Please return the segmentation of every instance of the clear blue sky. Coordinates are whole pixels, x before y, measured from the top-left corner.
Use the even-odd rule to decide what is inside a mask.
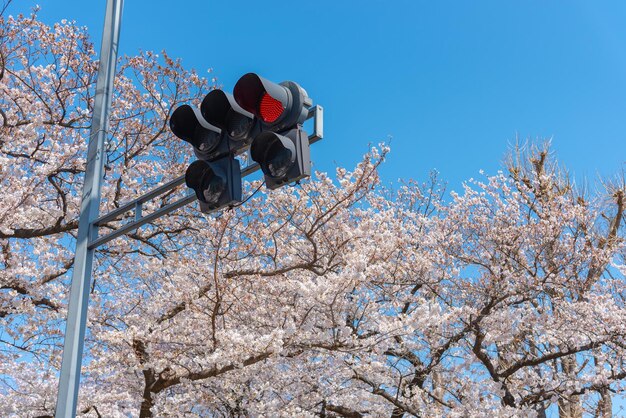
[[[225,90],[231,90],[238,77],[251,70],[276,81],[291,80],[299,82],[316,102],[325,108],[325,140],[313,146],[312,153],[316,168],[331,171],[336,164],[351,167],[367,149],[367,145],[392,137],[390,158],[383,169],[384,180],[390,182],[400,178],[424,179],[431,168],[437,168],[453,189],[459,189],[462,180],[478,176],[479,168],[495,174],[513,138],[553,138],[554,149],[562,162],[580,178],[616,173],[624,167],[626,152],[626,1],[607,1],[441,1],[393,0],[244,1],[230,0],[200,1],[126,1],[121,36],[121,53],[132,54],[139,50],[167,50],[171,56],[182,58],[184,64],[203,73],[210,67]],[[66,17],[88,26],[97,45],[100,41],[105,1],[40,0],[41,18],[50,23]],[[33,2],[18,0],[11,11],[26,10]]]

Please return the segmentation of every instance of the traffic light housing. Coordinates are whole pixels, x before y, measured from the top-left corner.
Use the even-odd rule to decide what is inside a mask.
[[[301,128],[294,128],[283,135],[270,131],[264,131],[255,138],[250,148],[251,157],[254,161],[258,162],[265,177],[266,187],[270,189],[274,189],[309,176],[311,173],[309,138]]]
[[[307,119],[308,109],[312,103],[305,90],[296,83],[287,81],[277,84],[253,73],[248,73],[241,77],[236,84],[233,91],[235,100],[242,108],[255,115],[261,122],[264,128],[277,132],[290,130],[298,124],[302,124]]]
[[[200,203],[200,208],[203,213],[209,213],[237,202],[241,202],[242,189],[241,186],[241,170],[239,161],[229,155],[213,161],[198,160],[192,163],[187,169],[185,175],[185,182],[188,187],[193,189]]]
[[[170,128],[174,135],[191,144],[197,157],[206,160],[212,160],[224,155],[228,154],[228,145],[224,142],[219,128],[208,123],[201,115],[199,110],[188,105],[182,105],[175,110],[170,118]]]
[[[249,146],[254,136],[260,132],[260,126],[254,115],[240,107],[232,95],[221,90],[213,90],[206,95],[201,104],[200,109],[202,116],[206,121],[220,129],[225,137],[225,142],[227,142],[231,153],[238,154],[246,150]]]

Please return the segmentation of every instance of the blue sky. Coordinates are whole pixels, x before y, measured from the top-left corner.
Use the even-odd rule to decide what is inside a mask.
[[[121,53],[132,54],[139,50],[163,50],[204,74],[211,67],[225,90],[231,90],[239,76],[251,71],[276,81],[289,80],[298,81],[325,110],[325,139],[311,149],[316,169],[331,170],[337,165],[351,167],[367,149],[368,144],[391,139],[392,152],[382,171],[386,183],[402,178],[425,179],[429,170],[436,168],[453,189],[459,189],[462,180],[478,176],[479,169],[495,174],[514,138],[551,138],[560,161],[580,178],[594,179],[622,171],[626,155],[626,1],[450,1],[430,2],[414,0],[378,1],[319,0],[315,1],[155,1],[146,2],[126,1],[121,36]],[[41,18],[49,22],[67,18],[89,27],[97,45],[100,41],[105,1],[41,0]],[[25,10],[31,2],[20,1],[12,6],[12,11]]]

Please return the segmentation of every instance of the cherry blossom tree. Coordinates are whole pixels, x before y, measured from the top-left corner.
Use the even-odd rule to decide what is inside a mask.
[[[243,205],[211,216],[201,215],[194,206],[186,207],[98,250],[94,275],[78,414],[93,417],[295,416],[326,417],[546,417],[611,416],[614,397],[624,395],[626,376],[624,182],[605,182],[600,192],[583,192],[558,165],[546,146],[514,150],[503,172],[466,182],[462,191],[448,193],[434,173],[424,183],[408,181],[392,188],[382,186],[377,170],[390,150],[384,145],[371,148],[353,170],[338,168],[332,177],[322,172],[296,186],[258,194],[259,180],[245,184],[248,199]],[[62,341],[97,63],[86,29],[68,21],[48,26],[34,15],[0,18],[0,252],[0,415],[46,417],[54,413]],[[165,54],[144,53],[119,60],[101,210],[108,211],[157,185],[180,175],[192,156],[167,130],[168,115],[181,103],[196,103],[213,85]],[[154,210],[177,197],[173,192],[145,209]],[[124,219],[118,219],[103,226],[113,231]]]

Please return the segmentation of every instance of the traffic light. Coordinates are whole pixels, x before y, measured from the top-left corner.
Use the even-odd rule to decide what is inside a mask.
[[[202,116],[199,110],[187,105],[182,105],[175,110],[170,118],[170,129],[178,137],[189,143],[194,147],[194,151],[199,160],[191,164],[187,169],[185,175],[185,182],[188,187],[193,189],[200,203],[202,213],[209,213],[241,201],[241,171],[239,161],[235,159],[229,148],[229,139],[219,128],[208,123]]]
[[[200,208],[203,213],[208,213],[241,201],[242,190],[241,185],[241,171],[239,161],[229,155],[213,161],[198,160],[192,163],[187,169],[185,175],[185,182],[187,186],[195,191],[196,196],[200,202]]]
[[[175,110],[170,118],[170,128],[172,132],[176,136],[191,144],[197,157],[201,159],[211,160],[228,153],[228,148],[224,149],[221,132],[216,126],[211,125],[204,120],[198,110],[188,105],[182,105]]]
[[[283,135],[270,131],[264,131],[255,138],[250,147],[251,158],[259,164],[265,176],[266,188],[275,189],[289,183],[294,182],[311,175],[310,154],[308,136],[301,128],[294,128]]]
[[[260,126],[253,114],[245,110],[239,106],[232,95],[220,90],[213,90],[206,95],[201,104],[200,109],[202,115],[207,122],[219,128],[226,137],[225,143],[229,146],[230,152],[238,154],[246,150],[254,137],[260,130]]]
[[[185,173],[185,184],[195,192],[202,212],[209,213],[241,201],[242,193],[241,178],[259,167],[263,171],[267,188],[274,189],[310,176],[311,170],[309,135],[303,130],[302,123],[313,115],[315,119],[313,140],[320,139],[322,135],[320,105],[311,110],[312,102],[306,92],[295,82],[287,81],[277,84],[251,72],[238,79],[232,95],[221,90],[212,90],[203,98],[199,109],[184,104],[175,110],[170,119],[170,128],[175,135],[192,145],[198,160],[189,165]],[[249,165],[242,170],[236,156],[249,150],[251,159],[259,165]]]
[[[250,146],[250,157],[259,164],[264,174],[267,188],[274,189],[309,176],[311,172],[311,167],[308,135],[302,130],[302,123],[308,118],[308,111],[312,103],[305,90],[300,87],[297,83],[288,81],[277,84],[263,78],[253,73],[248,73],[239,79],[234,88],[234,99],[242,108],[256,116],[261,126],[261,133],[255,135]]]

